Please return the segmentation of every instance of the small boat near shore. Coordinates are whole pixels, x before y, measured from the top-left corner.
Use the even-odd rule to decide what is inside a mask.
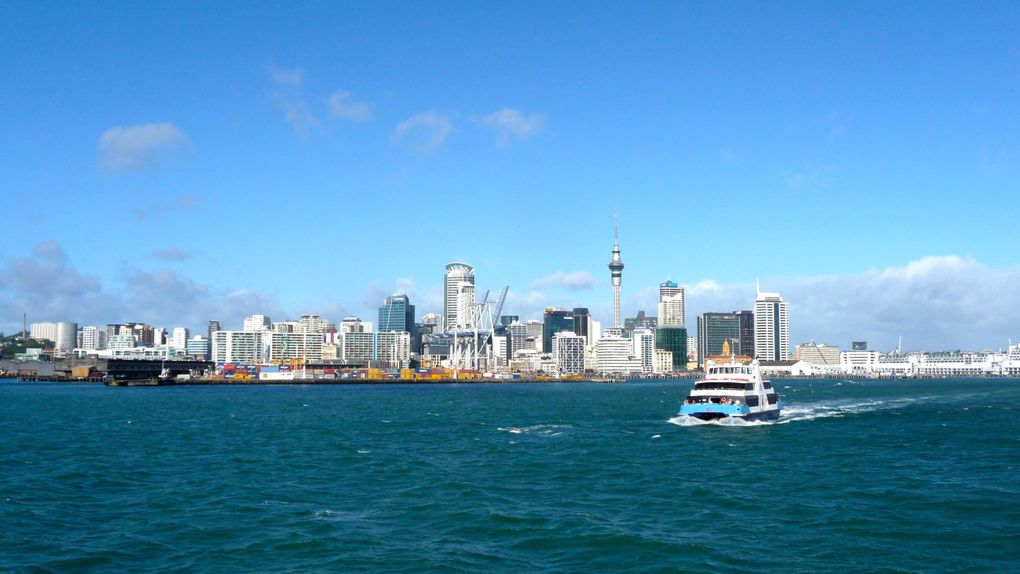
[[[757,360],[747,365],[732,359],[727,363],[706,366],[706,377],[697,381],[690,393],[681,405],[679,414],[705,420],[713,420],[727,417],[748,420],[766,420],[778,418],[783,404],[770,381],[763,379]]]

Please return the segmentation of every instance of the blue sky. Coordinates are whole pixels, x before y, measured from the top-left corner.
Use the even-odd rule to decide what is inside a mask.
[[[512,286],[507,311],[536,319],[542,307],[585,305],[608,324],[611,301],[608,270],[614,212],[619,214],[625,315],[654,307],[656,284],[669,277],[689,287],[688,322],[699,312],[749,306],[755,277],[790,300],[793,337],[841,344],[860,337],[889,348],[901,334],[913,348],[995,347],[1020,336],[1020,244],[1013,224],[1020,215],[1020,7],[1015,3],[554,3],[321,4],[239,3],[152,5],[7,3],[0,5],[0,107],[0,184],[7,230],[0,252],[0,330],[16,329],[25,310],[34,320],[74,320],[84,324],[131,320],[198,327],[211,317],[235,324],[247,313],[266,312],[278,319],[316,311],[338,321],[347,312],[371,319],[385,294],[405,289],[423,311],[439,310],[443,265],[458,259],[475,265],[480,289]]]

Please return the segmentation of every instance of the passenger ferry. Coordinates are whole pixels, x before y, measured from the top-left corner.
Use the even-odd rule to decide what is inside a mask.
[[[682,405],[679,414],[706,420],[718,419],[728,417],[750,420],[778,419],[783,403],[769,381],[762,378],[757,359],[745,365],[731,358],[729,363],[706,365],[706,376],[695,383],[694,387]]]

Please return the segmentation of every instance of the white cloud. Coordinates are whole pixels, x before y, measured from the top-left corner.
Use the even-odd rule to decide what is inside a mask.
[[[453,131],[453,122],[447,117],[434,110],[429,112],[416,114],[398,125],[395,129],[393,136],[395,142],[403,144],[411,151],[420,155],[432,153],[438,150]]]
[[[166,261],[183,261],[191,258],[192,254],[183,251],[175,246],[172,246],[156,250],[152,253],[154,258]]]
[[[493,129],[497,134],[497,140],[500,145],[507,145],[514,140],[524,141],[539,131],[543,126],[545,119],[544,114],[536,113],[525,114],[515,109],[503,108],[480,119],[479,123]]]
[[[181,195],[166,201],[161,201],[155,202],[143,208],[136,208],[132,210],[138,220],[142,221],[148,218],[166,214],[176,211],[190,211],[195,209],[199,203],[199,197],[188,195]]]
[[[119,172],[158,167],[161,160],[188,147],[189,141],[183,132],[171,123],[165,122],[113,127],[105,131],[100,135],[97,146],[100,156],[99,163],[101,168],[113,172]]]
[[[278,68],[273,65],[270,69],[270,75],[274,83],[289,88],[299,89],[303,86],[304,76],[304,72],[300,67],[296,67],[288,69],[284,68]]]
[[[332,93],[329,98],[330,116],[335,119],[349,120],[361,123],[367,122],[372,119],[372,110],[371,106],[363,102],[355,100],[352,94],[346,91],[339,90]]]
[[[308,135],[311,131],[319,125],[318,119],[312,112],[307,102],[303,99],[278,96],[275,99],[277,105],[284,114],[284,118],[292,127],[296,134],[303,137]]]
[[[586,271],[579,271],[569,272],[558,271],[541,278],[534,282],[532,286],[535,289],[541,289],[553,287],[557,287],[572,290],[584,290],[593,288],[598,282]]]

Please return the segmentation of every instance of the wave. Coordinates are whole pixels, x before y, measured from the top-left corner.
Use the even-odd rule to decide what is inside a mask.
[[[678,415],[668,419],[668,423],[683,427],[692,426],[710,425],[725,426],[768,426],[827,418],[839,418],[862,413],[901,408],[916,402],[920,399],[910,398],[889,400],[876,400],[859,402],[849,401],[837,401],[822,403],[808,403],[801,405],[784,407],[779,418],[774,420],[745,420],[741,418],[726,417],[707,421],[686,415]]]

